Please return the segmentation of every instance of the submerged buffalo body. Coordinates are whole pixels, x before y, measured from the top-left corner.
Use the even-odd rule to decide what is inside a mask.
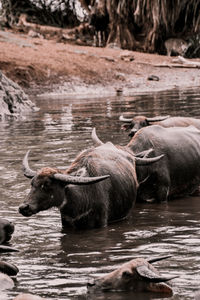
[[[181,128],[182,127],[164,128],[155,124],[154,126],[143,128],[136,133],[129,143],[128,146],[135,154],[150,148],[154,149],[149,155],[156,155],[164,154],[163,159],[149,167],[145,168],[139,166],[136,168],[138,180],[140,184],[138,191],[138,198],[141,200],[150,200],[163,201],[167,200],[168,196],[173,197],[181,196],[192,193],[199,187],[200,177],[200,131],[192,126]]]
[[[25,216],[30,216],[39,212],[39,211],[46,210],[52,207],[59,207],[63,226],[72,226],[76,228],[89,228],[105,226],[110,222],[119,220],[125,218],[131,210],[135,202],[137,187],[138,186],[135,169],[135,163],[150,163],[156,159],[144,159],[135,157],[130,149],[125,150],[119,147],[115,147],[112,143],[107,143],[98,147],[89,149],[82,152],[65,172],[50,168],[44,168],[37,172],[31,170],[28,164],[28,152],[23,160],[24,175],[32,179],[31,186],[31,190],[26,200],[19,208],[19,212]]]
[[[5,219],[1,218],[0,219],[0,244],[2,244],[9,241],[11,238],[14,231],[14,225],[9,221]]]
[[[191,125],[199,129],[200,129],[200,119],[193,118],[189,117],[179,117],[161,116],[150,118],[143,116],[138,116],[129,119],[122,116],[120,116],[120,121],[124,122],[125,124],[121,127],[126,130],[130,130],[129,135],[130,137],[134,136],[137,131],[142,128],[148,126],[155,125],[159,125],[166,128],[171,127],[184,127],[191,126]]]
[[[14,287],[14,281],[8,276],[16,276],[19,271],[19,269],[14,265],[7,262],[1,261],[0,262],[0,291],[3,290],[10,289]]]
[[[134,259],[124,264],[120,267],[112,272],[104,276],[95,279],[91,282],[88,283],[88,288],[89,292],[98,289],[105,291],[113,290],[114,291],[127,291],[131,290],[135,292],[148,292],[146,291],[152,292],[165,293],[171,295],[173,294],[171,287],[165,283],[165,282],[177,277],[175,276],[164,276],[160,275],[158,271],[154,267],[151,263],[155,262],[162,259],[169,258],[167,257],[163,257],[157,259],[147,260],[140,258]]]
[[[1,292],[1,291],[14,288],[14,282],[12,278],[5,274],[0,272],[0,294]]]

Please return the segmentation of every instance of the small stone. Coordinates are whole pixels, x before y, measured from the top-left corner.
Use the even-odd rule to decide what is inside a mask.
[[[155,75],[150,75],[148,78],[148,80],[153,81],[159,81],[159,77]]]

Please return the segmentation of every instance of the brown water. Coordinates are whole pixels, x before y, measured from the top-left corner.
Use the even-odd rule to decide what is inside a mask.
[[[106,273],[121,264],[135,257],[151,258],[171,254],[172,258],[155,264],[163,274],[180,276],[172,281],[174,296],[169,299],[194,299],[194,292],[200,288],[200,198],[196,197],[173,200],[167,204],[137,204],[131,217],[127,220],[105,228],[86,231],[62,231],[59,212],[55,209],[43,212],[29,218],[21,216],[18,212],[18,207],[23,201],[29,189],[30,181],[24,177],[21,171],[21,161],[27,149],[31,149],[30,160],[30,165],[34,169],[47,165],[62,167],[68,166],[77,154],[82,150],[92,145],[91,136],[92,127],[96,127],[98,135],[102,140],[125,145],[129,139],[126,133],[120,131],[119,115],[123,113],[146,114],[150,116],[167,114],[200,117],[200,89],[184,91],[173,90],[161,93],[138,95],[134,97],[97,98],[93,99],[41,98],[35,99],[36,104],[41,108],[39,112],[34,113],[21,120],[0,123],[0,198],[1,212],[0,217],[6,217],[16,225],[11,245],[21,250],[17,253],[1,254],[1,259],[15,263],[20,269],[14,290],[0,294],[0,300],[10,300],[21,292],[30,292],[51,299],[109,299],[114,300],[129,299],[155,299],[153,295],[145,294],[136,295],[132,293],[109,293],[87,294],[86,284],[89,279]]]

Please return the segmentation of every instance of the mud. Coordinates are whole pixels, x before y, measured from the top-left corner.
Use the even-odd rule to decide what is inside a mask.
[[[67,94],[71,95],[76,94],[92,96],[103,92],[103,95],[120,93],[129,94],[163,90],[179,87],[192,87],[200,85],[200,71],[196,68],[171,67],[173,57],[161,56],[162,55],[141,53],[119,49],[101,48],[82,46],[76,44],[59,42],[56,38],[48,40],[43,38],[42,36],[34,38],[33,35],[19,33],[8,31],[0,31],[0,69],[10,78],[16,82],[30,94],[35,93]],[[157,80],[148,80],[156,76]],[[200,59],[195,60],[200,62]]]

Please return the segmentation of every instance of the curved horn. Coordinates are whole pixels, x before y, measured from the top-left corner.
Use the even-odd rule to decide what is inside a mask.
[[[165,116],[159,116],[151,118],[146,117],[148,118],[146,118],[147,122],[157,122],[162,121],[170,117],[169,115]]]
[[[18,252],[20,251],[16,249],[9,246],[1,245],[0,246],[0,253],[9,252]]]
[[[126,118],[121,115],[119,118],[119,120],[125,123],[131,123],[132,122],[132,118]]]
[[[136,271],[141,278],[146,281],[151,282],[157,283],[161,282],[165,282],[173,279],[179,277],[177,276],[165,276],[159,275],[154,272],[151,270],[145,265],[141,265],[141,266],[136,267]]]
[[[85,177],[73,176],[65,174],[64,174],[57,173],[53,175],[53,179],[54,178],[61,181],[65,182],[67,184],[84,185],[93,184],[106,179],[110,177],[110,175],[106,175],[94,177]]]
[[[135,157],[136,164],[137,166],[148,165],[150,164],[158,161],[164,157],[164,154],[161,155],[156,157],[150,158],[143,158]]]
[[[171,256],[173,255],[168,255],[170,256],[167,256],[156,258],[151,259],[147,260],[149,263],[153,263],[159,261],[173,257]]]
[[[14,276],[18,274],[17,273],[19,272],[19,269],[13,264],[8,263],[3,261],[0,261],[0,272],[1,272],[10,276]]]
[[[25,176],[29,178],[33,178],[36,174],[36,172],[30,169],[28,161],[28,156],[30,152],[30,151],[29,149],[24,157],[22,164],[22,169],[24,173],[24,177]]]
[[[151,148],[147,150],[145,150],[136,154],[135,153],[135,157],[142,158],[147,158],[149,154],[153,152],[154,150],[155,149]]]
[[[96,133],[96,128],[93,128],[92,132],[91,137],[94,143],[98,146],[105,144],[98,138],[98,137]]]

